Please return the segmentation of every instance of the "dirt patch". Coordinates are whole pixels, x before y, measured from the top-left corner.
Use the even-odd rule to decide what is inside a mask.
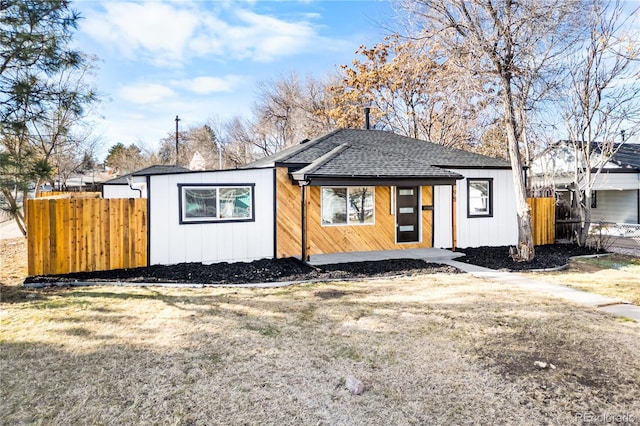
[[[27,274],[27,254],[26,239],[21,237],[12,239],[0,239],[0,302],[4,302],[12,300],[23,299],[28,295],[34,291],[21,286]]]
[[[584,262],[569,261],[568,267],[565,272],[572,272],[585,273],[596,272],[600,271],[604,269],[603,267],[597,265]]]
[[[7,285],[12,285],[21,284],[27,274],[27,247],[25,238],[15,238],[13,239],[0,239],[0,283]]]

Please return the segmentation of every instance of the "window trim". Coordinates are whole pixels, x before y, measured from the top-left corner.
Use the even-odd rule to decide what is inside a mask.
[[[353,186],[334,186],[329,185],[320,187],[320,200],[321,204],[320,209],[320,223],[322,227],[357,226],[370,226],[375,225],[376,217],[376,208],[375,199],[376,187],[363,185]],[[353,188],[361,188],[364,187],[373,189],[372,194],[372,200],[373,208],[372,221],[368,223],[355,222],[351,222],[349,218],[349,190]],[[324,203],[323,190],[327,188],[345,189],[347,192],[347,196],[345,200],[346,204],[346,223],[324,223],[323,219]]]
[[[255,183],[182,183],[178,185],[179,224],[185,224],[189,225],[194,224],[227,223],[234,222],[255,222]],[[244,218],[222,218],[216,217],[190,218],[186,218],[184,209],[186,189],[187,190],[192,188],[203,189],[215,189],[217,192],[216,196],[217,204],[216,213],[219,217],[219,190],[231,188],[246,188],[250,190],[250,197],[251,201],[250,212],[250,217]]]
[[[494,196],[493,191],[493,178],[472,178],[467,178],[467,192],[466,196],[467,206],[467,218],[488,218],[493,217],[493,208],[494,210],[493,201]],[[486,182],[488,185],[488,213],[472,213],[470,209],[471,208],[470,195],[470,187],[473,182]]]

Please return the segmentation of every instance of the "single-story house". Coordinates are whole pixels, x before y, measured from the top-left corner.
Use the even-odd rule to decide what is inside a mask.
[[[625,143],[613,145],[614,152],[595,179],[593,187],[591,207],[592,221],[625,224],[640,224],[640,144]],[[553,187],[559,199],[565,202],[569,206],[573,205],[574,195],[573,176],[577,159],[572,146],[568,141],[561,141],[531,163],[530,180],[533,187]],[[600,152],[601,144],[594,142],[591,147],[597,158]]]
[[[149,264],[172,264],[186,262],[250,261],[261,258],[304,257],[327,253],[388,250],[436,247],[440,248],[509,245],[517,243],[516,209],[510,164],[506,161],[446,147],[380,130],[340,129],[317,138],[306,141],[239,169],[216,171],[144,173],[148,202]],[[105,197],[115,193],[105,190]]]

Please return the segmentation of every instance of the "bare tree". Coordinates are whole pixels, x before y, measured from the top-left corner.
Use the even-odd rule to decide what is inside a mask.
[[[581,50],[568,61],[568,89],[563,94],[563,115],[573,153],[573,180],[574,194],[580,218],[577,240],[580,245],[585,245],[591,223],[592,191],[597,178],[606,164],[625,141],[625,137],[633,137],[640,129],[640,86],[637,79],[640,74],[640,44],[637,39],[637,34],[629,34],[629,23],[638,16],[638,8],[629,10],[628,3],[619,1],[593,0],[588,15],[587,36],[581,45]]]
[[[351,66],[345,65],[341,67],[341,76],[338,82],[328,86],[331,106],[329,114],[339,127],[362,127],[364,106],[371,107],[371,116],[376,128],[389,130],[396,133],[449,146],[468,147],[470,140],[478,137],[479,122],[478,117],[484,106],[472,95],[470,87],[462,87],[449,77],[452,71],[446,58],[440,57],[437,46],[431,46],[423,40],[408,40],[396,34],[369,48],[362,46],[357,51],[364,59],[356,59]],[[482,79],[467,80],[475,87],[475,93],[482,89]]]
[[[170,134],[161,140],[161,145],[157,154],[160,164],[178,164],[182,166],[190,168],[195,156],[199,156],[203,162],[202,166],[206,169],[218,169],[223,162],[221,157],[222,153],[222,143],[221,136],[218,132],[214,130],[214,125],[210,124],[202,124],[185,129],[180,131],[178,135],[179,151],[179,159],[176,163],[176,157],[175,134]]]
[[[575,29],[575,20],[579,13],[580,2],[571,0],[547,1],[540,2],[507,0],[502,1],[486,0],[416,0],[402,3],[411,16],[417,19],[422,31],[421,36],[439,43],[449,60],[464,59],[458,62],[459,67],[491,79],[494,83],[495,101],[501,105],[505,135],[512,169],[517,211],[518,231],[518,246],[513,258],[523,262],[534,258],[535,253],[533,244],[531,218],[523,173],[523,163],[520,147],[527,128],[526,116],[518,113],[518,106],[527,105],[527,92],[523,90],[522,77],[535,79],[540,74],[540,70],[566,48],[571,31]]]
[[[54,169],[54,174],[53,178],[57,181],[61,189],[65,190],[68,180],[73,174],[78,172],[95,171],[96,167],[94,157],[99,140],[93,137],[87,132],[74,132],[73,139],[75,143],[67,149],[60,151],[54,151],[51,157],[51,163]]]
[[[256,143],[255,135],[253,133],[253,123],[239,117],[234,117],[225,124],[226,137],[225,150],[226,158],[230,165],[235,168],[246,164],[254,160]],[[266,150],[260,146],[260,156],[266,155]]]
[[[235,154],[244,152],[242,160],[239,156],[237,161],[243,161],[252,155],[257,157],[272,154],[305,139],[309,139],[335,128],[327,113],[327,106],[325,96],[326,91],[324,83],[310,76],[302,81],[297,74],[293,73],[277,80],[261,82],[258,87],[257,99],[253,109],[253,119],[249,120],[234,118],[226,124],[228,143],[237,148],[244,143],[244,148],[240,150],[236,149]]]

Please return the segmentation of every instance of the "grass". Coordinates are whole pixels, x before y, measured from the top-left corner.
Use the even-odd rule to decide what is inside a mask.
[[[579,258],[571,261],[569,270],[550,273],[540,274],[540,279],[572,287],[640,305],[640,259],[634,257],[619,255],[590,258]]]
[[[357,282],[305,285],[281,289],[208,288],[196,289],[105,287],[29,291],[29,298],[15,298],[0,305],[1,384],[0,409],[5,424],[333,424],[572,424],[583,413],[640,417],[640,325],[508,286],[463,275],[433,275]],[[352,396],[343,384],[350,373],[365,383],[365,394]],[[556,369],[538,369],[536,360],[554,364]]]

